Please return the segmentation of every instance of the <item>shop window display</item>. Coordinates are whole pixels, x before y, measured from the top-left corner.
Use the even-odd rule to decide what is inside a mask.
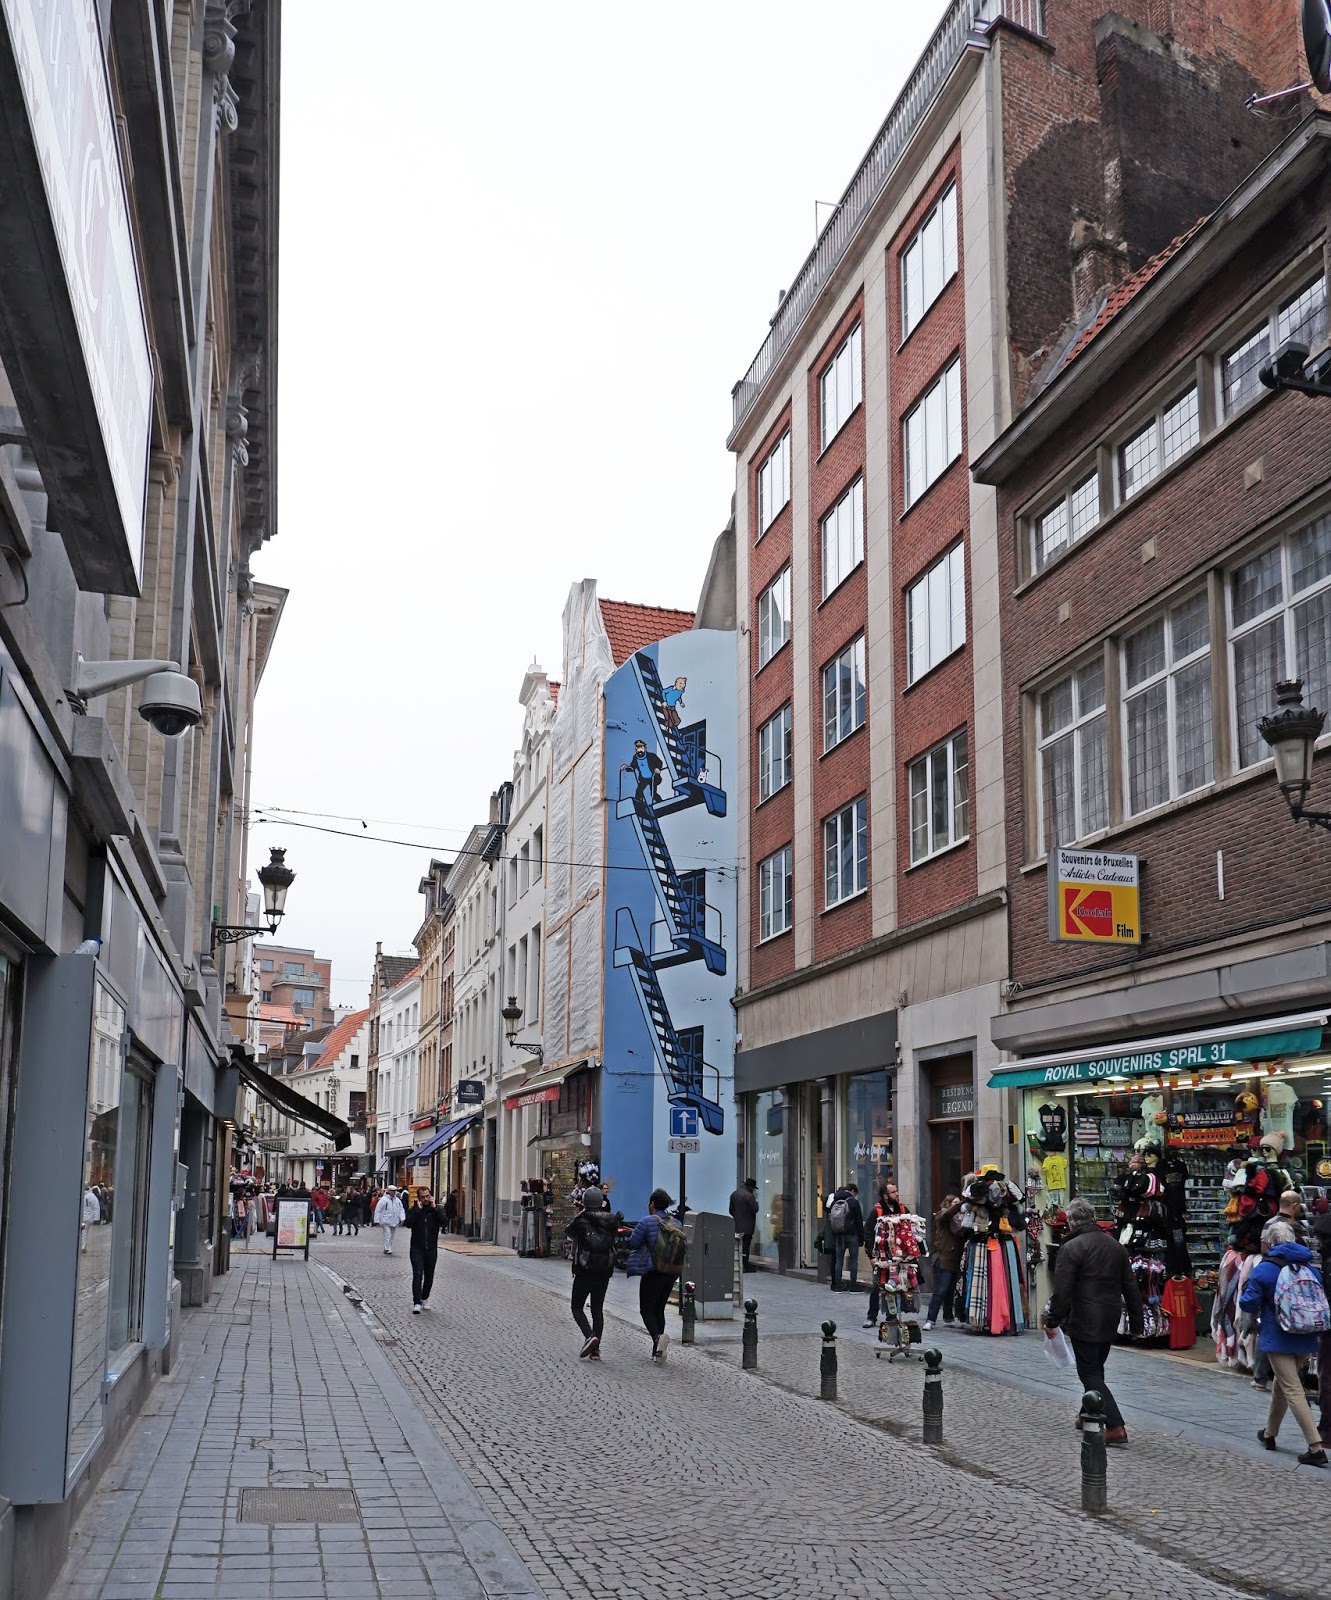
[[[877,1195],[882,1186],[893,1179],[893,1145],[891,1128],[892,1108],[887,1074],[883,1070],[850,1076],[846,1086],[846,1110],[848,1145],[852,1155],[852,1170],[862,1200],[866,1203]]]
[[[773,1267],[779,1265],[779,1241],[785,1225],[783,1185],[786,1117],[784,1094],[780,1089],[756,1094],[753,1098],[749,1134],[749,1147],[758,1184],[758,1214],[750,1255]]]

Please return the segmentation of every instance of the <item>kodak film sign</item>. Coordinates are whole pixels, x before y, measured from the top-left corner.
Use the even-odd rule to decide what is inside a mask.
[[[1141,944],[1139,858],[1135,855],[1061,848],[1051,851],[1048,866],[1049,908],[1049,935],[1051,940],[1094,943],[1106,945]]]

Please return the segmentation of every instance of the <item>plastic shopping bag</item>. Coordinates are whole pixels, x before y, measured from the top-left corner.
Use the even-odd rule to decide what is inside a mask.
[[[1075,1368],[1075,1357],[1069,1342],[1061,1329],[1045,1329],[1044,1351],[1051,1364],[1058,1370],[1070,1370]]]

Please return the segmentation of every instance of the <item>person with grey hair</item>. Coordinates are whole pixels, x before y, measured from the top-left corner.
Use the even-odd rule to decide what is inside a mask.
[[[1127,1445],[1128,1438],[1123,1416],[1105,1380],[1105,1365],[1126,1304],[1131,1332],[1139,1337],[1143,1330],[1143,1305],[1126,1249],[1109,1233],[1097,1226],[1093,1205],[1079,1196],[1066,1207],[1069,1235],[1059,1248],[1055,1267],[1054,1288],[1044,1319],[1046,1330],[1063,1328],[1072,1346],[1078,1376],[1085,1391],[1098,1391],[1104,1400],[1106,1444]]]
[[[1300,1277],[1307,1283],[1303,1298],[1320,1300],[1323,1320],[1327,1312],[1321,1275],[1313,1265],[1312,1251],[1296,1239],[1293,1218],[1279,1217],[1267,1223],[1262,1232],[1262,1258],[1253,1268],[1240,1297],[1240,1308],[1259,1317],[1258,1346],[1269,1358],[1275,1382],[1265,1425],[1257,1431],[1259,1440],[1268,1451],[1275,1451],[1278,1432],[1287,1410],[1292,1413],[1303,1434],[1307,1449],[1297,1457],[1300,1463],[1325,1470],[1330,1463],[1299,1376],[1299,1365],[1318,1350],[1318,1335],[1305,1320],[1302,1329],[1285,1327],[1276,1292],[1284,1269],[1290,1270],[1296,1295]]]

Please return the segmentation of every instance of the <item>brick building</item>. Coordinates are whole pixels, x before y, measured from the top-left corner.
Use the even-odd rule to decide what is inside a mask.
[[[994,1080],[1022,1093],[1022,1130],[1058,1128],[1072,1157],[1071,1188],[1102,1201],[1128,1140],[1157,1132],[1190,1164],[1189,1238],[1194,1269],[1215,1267],[1226,1230],[1217,1185],[1239,1134],[1285,1133],[1287,1166],[1296,1179],[1326,1183],[1322,1030],[1331,1014],[1331,917],[1326,906],[1327,839],[1290,822],[1257,721],[1275,709],[1275,680],[1300,676],[1310,703],[1331,707],[1331,409],[1324,400],[1268,390],[1259,373],[1278,345],[1293,337],[1316,352],[1327,345],[1327,226],[1331,189],[1331,117],[1315,113],[1298,124],[1216,209],[1115,290],[1018,417],[976,463],[976,477],[998,487],[1004,734],[1011,777],[1006,827],[1011,943],[1008,1006],[992,1027],[995,1044],[1019,1057]],[[1140,944],[1052,941],[1048,855],[1059,846],[1140,857]],[[1311,806],[1326,801],[1326,747],[1315,763]]]
[[[1297,33],[1269,0],[1140,0],[1109,13],[1090,0],[954,0],[773,320],[770,332],[734,395],[741,738],[750,752],[736,783],[748,890],[740,895],[737,1085],[743,1167],[760,1179],[759,1254],[785,1271],[814,1264],[823,1193],[852,1175],[869,1192],[890,1172],[917,1206],[931,1205],[977,1159],[1021,1167],[1005,1100],[987,1084],[999,1057],[989,1029],[1007,972],[1008,867],[1000,625],[1000,531],[993,488],[966,473],[1114,288],[1225,196],[1280,137],[1285,124],[1248,115],[1245,97],[1297,79]]]

